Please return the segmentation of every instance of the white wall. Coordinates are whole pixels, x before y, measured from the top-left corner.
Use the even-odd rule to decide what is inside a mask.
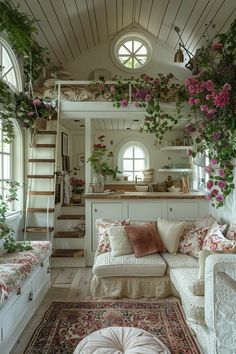
[[[174,52],[170,51],[164,44],[157,40],[151,35],[145,32],[143,32],[152,44],[153,50],[152,59],[142,71],[136,74],[126,72],[125,70],[121,70],[118,66],[114,64],[110,53],[112,40],[109,42],[94,48],[94,49],[83,55],[73,61],[67,63],[66,68],[71,74],[72,79],[88,80],[93,79],[92,73],[94,69],[105,69],[111,72],[111,79],[116,75],[120,77],[127,78],[134,76],[139,76],[142,72],[155,77],[158,73],[166,74],[171,72],[178,78],[182,80],[189,76],[191,73],[189,70],[185,69],[184,64],[173,62]],[[142,33],[142,30],[137,30]]]

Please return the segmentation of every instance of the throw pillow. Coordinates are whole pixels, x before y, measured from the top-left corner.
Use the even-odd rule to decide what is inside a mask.
[[[231,223],[230,222],[229,228],[226,234],[226,238],[230,240],[236,240],[236,221]]]
[[[219,228],[219,224],[218,226],[211,227],[206,236],[203,243],[203,249],[205,250],[220,251],[232,253],[236,252],[236,241],[234,240],[230,240],[224,237],[221,230],[222,230],[222,224]]]
[[[115,257],[118,256],[122,256],[122,255],[134,253],[134,249],[130,241],[127,233],[124,226],[113,226],[108,229],[108,233],[110,242],[111,250],[111,255]]]
[[[104,219],[100,218],[101,219],[97,219],[95,223],[98,240],[98,246],[96,251],[96,255],[111,251],[110,242],[108,233],[108,229],[112,226],[122,226],[130,223],[130,219],[117,221],[108,219]]]
[[[187,223],[183,222],[172,221],[164,219],[158,219],[157,224],[158,230],[160,234],[160,236],[163,242],[169,253],[175,253],[179,250],[178,249],[179,242],[185,228],[186,228],[186,224]]]
[[[207,227],[210,228],[215,221],[216,223],[216,219],[213,216],[209,215],[205,216],[203,216],[198,218],[196,221],[196,227],[199,228]]]
[[[191,229],[186,228],[180,240],[179,247],[179,252],[185,254],[198,258],[198,254],[199,252],[202,248],[203,242],[207,233],[208,229],[207,227],[202,227],[204,228],[189,228]]]
[[[162,252],[166,249],[165,248],[161,240],[160,236],[158,232],[155,224],[151,223],[148,223],[144,224],[134,224],[125,226],[125,228],[128,234],[129,239],[133,246],[135,255],[137,257],[141,257],[150,254],[158,252]]]

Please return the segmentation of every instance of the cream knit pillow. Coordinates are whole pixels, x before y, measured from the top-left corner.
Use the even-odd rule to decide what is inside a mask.
[[[127,233],[124,226],[113,226],[108,229],[108,233],[110,241],[111,249],[111,254],[113,257],[122,256],[122,255],[134,253],[134,249],[133,246],[130,241]]]
[[[186,222],[181,222],[168,220],[159,218],[157,221],[157,227],[161,238],[165,246],[169,253],[175,253],[178,251],[179,243],[181,237],[185,228],[186,228]]]

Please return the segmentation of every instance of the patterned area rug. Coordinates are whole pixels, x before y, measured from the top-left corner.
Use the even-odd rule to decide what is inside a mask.
[[[133,302],[116,302],[81,302],[77,303],[59,302],[54,302],[47,311],[42,321],[36,330],[24,354],[31,354],[35,353],[46,354],[59,354],[57,353],[69,354],[73,352],[79,342],[87,335],[101,328],[113,326],[127,326],[141,328],[151,333],[156,336],[168,347],[172,354],[199,354],[201,353],[185,322],[180,304],[176,302],[157,303]]]

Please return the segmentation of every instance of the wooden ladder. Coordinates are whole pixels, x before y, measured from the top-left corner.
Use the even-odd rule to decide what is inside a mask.
[[[34,240],[37,235],[37,239],[52,241],[52,236],[54,229],[55,191],[55,187],[56,177],[55,173],[56,159],[56,154],[58,123],[50,121],[47,123],[53,126],[52,130],[36,130],[34,133],[34,139],[35,143],[29,145],[28,172],[27,178],[28,180],[28,185],[26,203],[24,234],[24,240]]]

